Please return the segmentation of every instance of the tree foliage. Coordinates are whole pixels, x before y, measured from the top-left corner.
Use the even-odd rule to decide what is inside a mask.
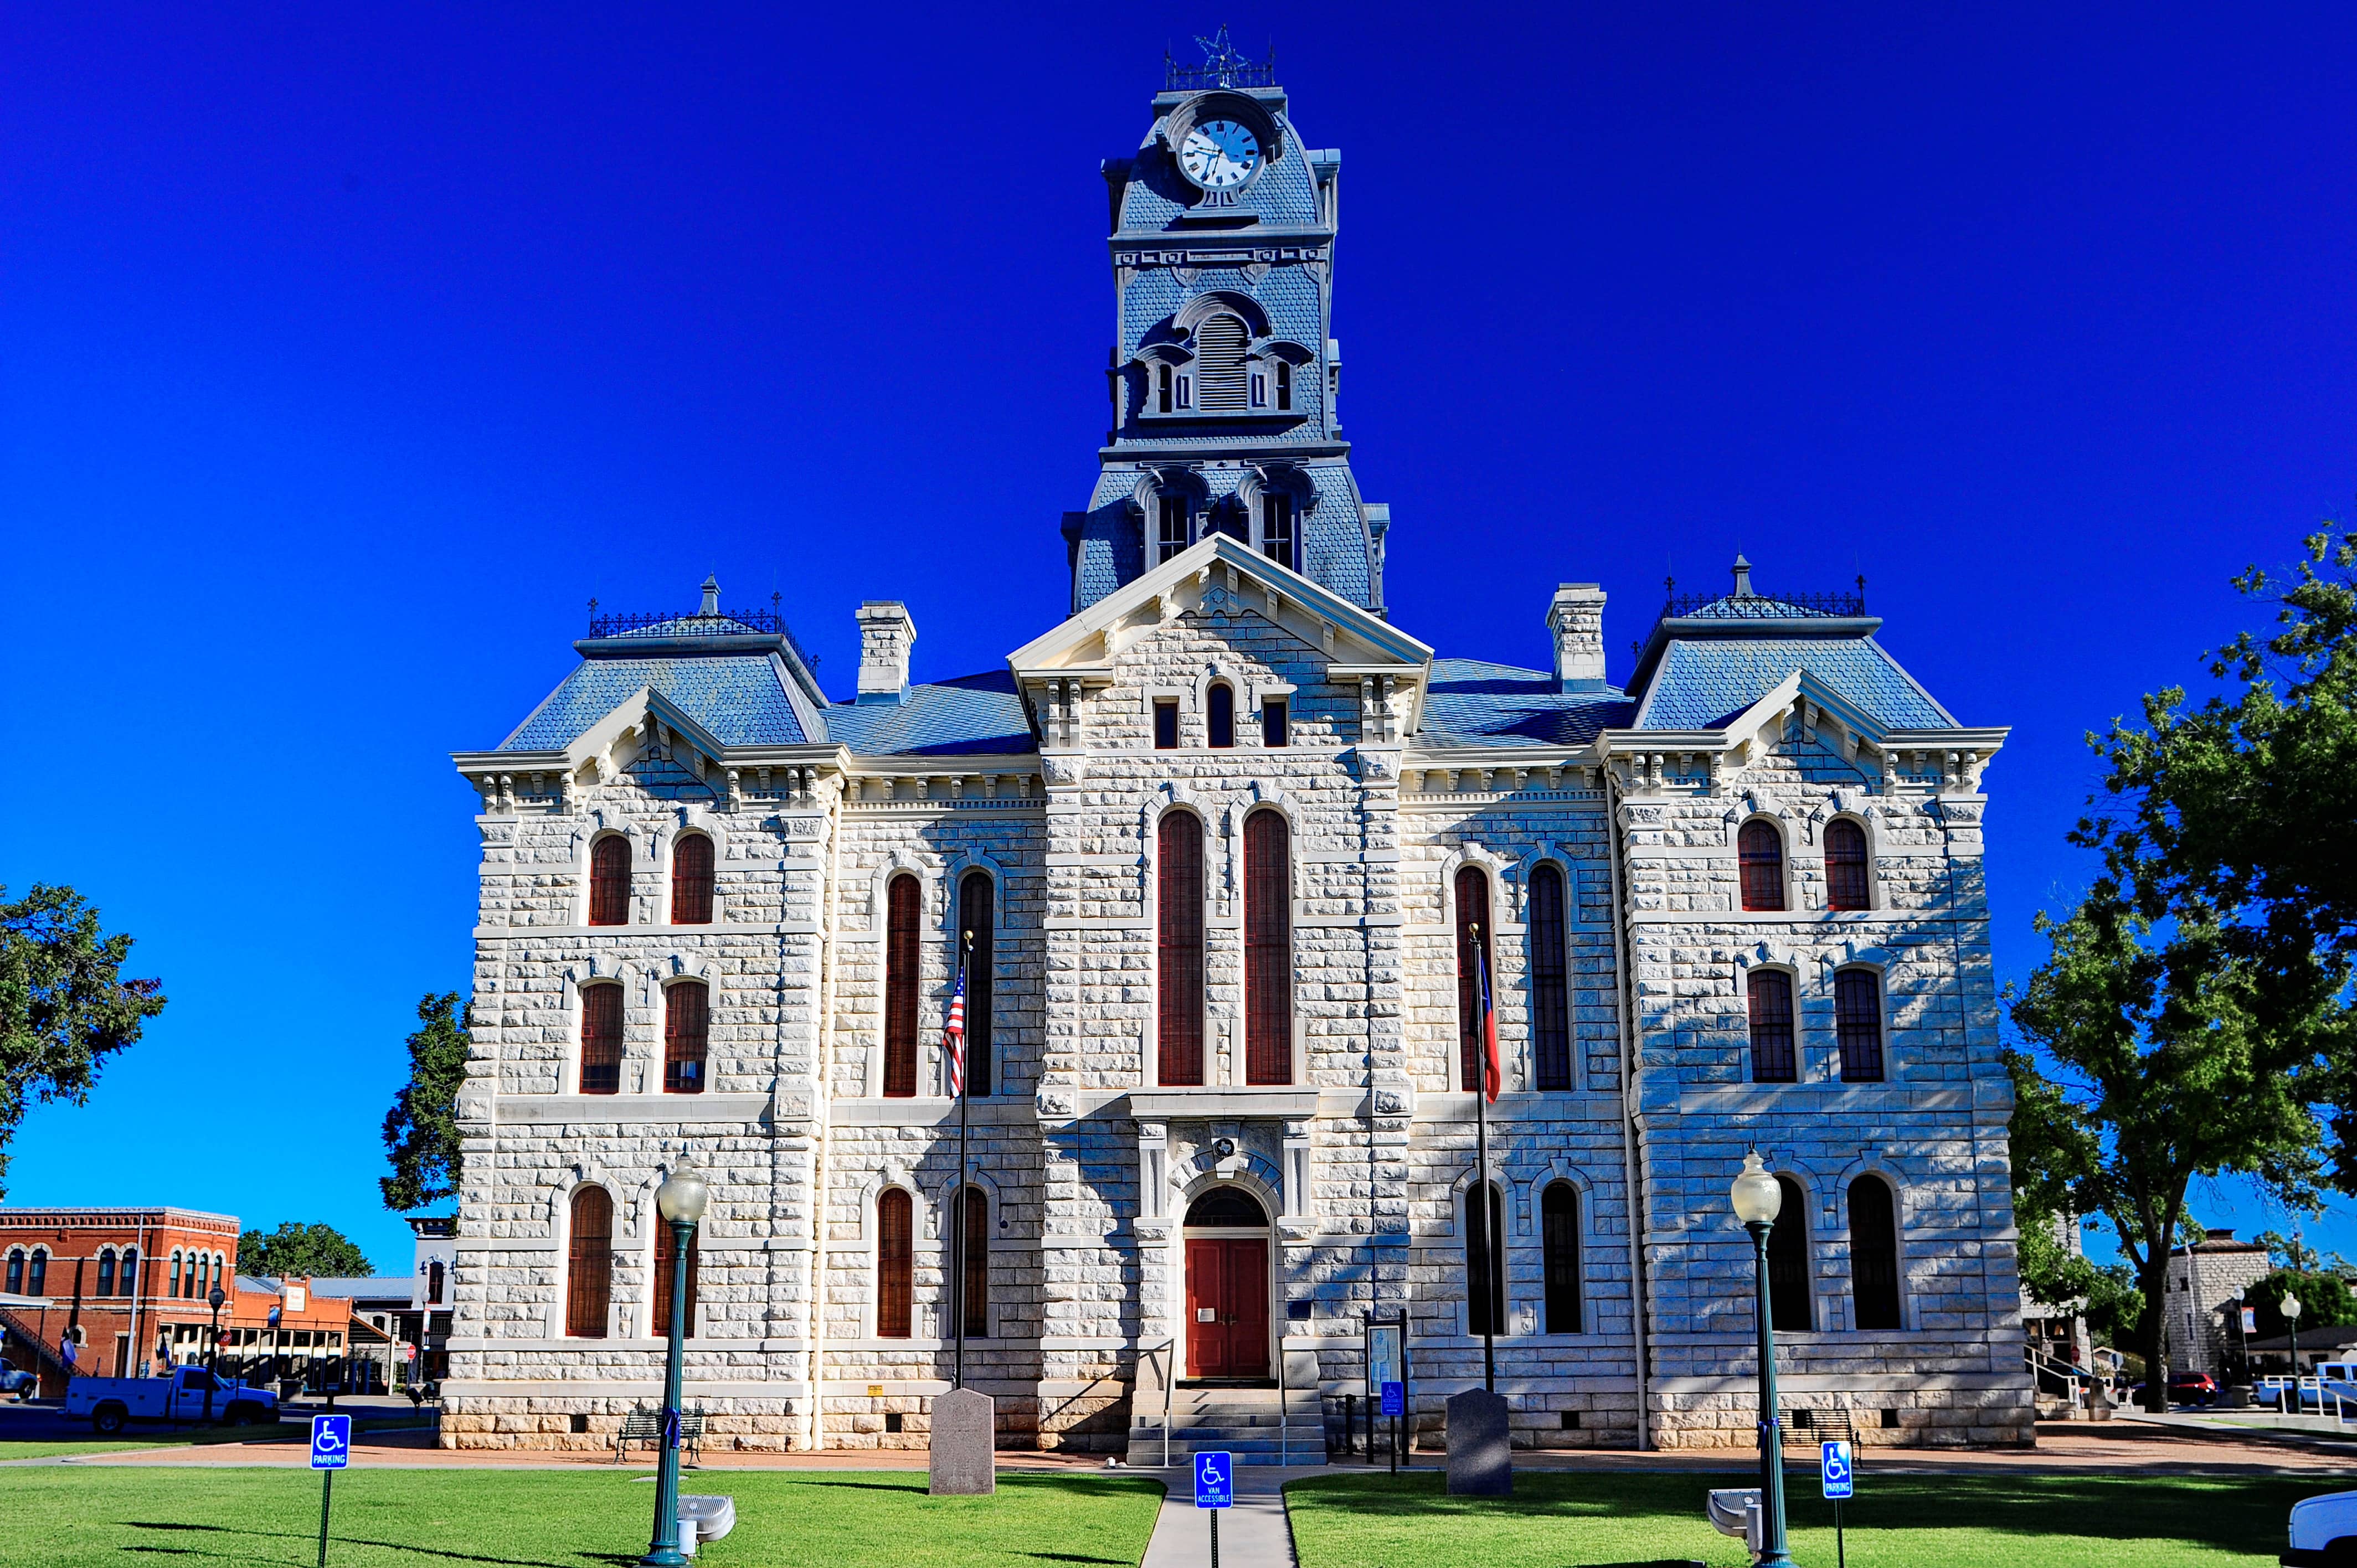
[[[2345,1280],[2337,1274],[2278,1269],[2245,1290],[2242,1300],[2254,1309],[2255,1325],[2253,1338],[2268,1338],[2287,1335],[2289,1326],[2278,1305],[2287,1293],[2298,1298],[2303,1307],[2298,1321],[2302,1330],[2357,1325],[2357,1293],[2352,1293]]]
[[[358,1245],[328,1224],[286,1221],[267,1235],[258,1228],[242,1230],[238,1240],[238,1270],[242,1273],[277,1277],[371,1277],[375,1272]]]
[[[462,1173],[461,1147],[456,1119],[456,1097],[464,1081],[471,1045],[458,993],[425,994],[416,1008],[421,1026],[407,1037],[410,1074],[383,1121],[382,1136],[393,1174],[380,1180],[384,1204],[394,1210],[410,1210],[445,1200],[457,1195]]]
[[[162,1012],[167,1000],[156,979],[124,979],[121,972],[134,943],[131,936],[101,934],[98,911],[69,887],[36,884],[22,899],[9,901],[0,887],[0,1196],[5,1196],[8,1145],[30,1104],[59,1100],[82,1105],[105,1058],[138,1041],[145,1021]]]

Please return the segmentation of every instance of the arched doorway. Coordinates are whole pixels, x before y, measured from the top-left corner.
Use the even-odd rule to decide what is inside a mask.
[[[1187,1337],[1186,1365],[1189,1380],[1262,1381],[1269,1378],[1269,1226],[1265,1209],[1248,1192],[1230,1185],[1203,1191],[1189,1206],[1184,1219]]]

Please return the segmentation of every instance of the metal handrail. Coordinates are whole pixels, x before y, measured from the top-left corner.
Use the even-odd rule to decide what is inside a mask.
[[[1280,1469],[1289,1463],[1289,1412],[1287,1403],[1283,1339],[1284,1336],[1281,1327],[1276,1337],[1275,1357],[1279,1394],[1280,1451]]]
[[[1163,1348],[1170,1351],[1170,1358],[1164,1369],[1165,1401],[1162,1448],[1162,1468],[1168,1469],[1170,1461],[1170,1437],[1172,1415],[1172,1391],[1175,1385],[1175,1354],[1177,1338],[1175,1335],[1167,1339]]]

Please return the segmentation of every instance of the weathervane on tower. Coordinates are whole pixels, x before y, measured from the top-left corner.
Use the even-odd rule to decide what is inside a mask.
[[[1228,27],[1223,23],[1212,38],[1197,37],[1195,41],[1205,54],[1205,63],[1200,68],[1182,67],[1173,60],[1166,48],[1166,89],[1266,87],[1275,85],[1273,46],[1265,61],[1254,62],[1232,48]]]

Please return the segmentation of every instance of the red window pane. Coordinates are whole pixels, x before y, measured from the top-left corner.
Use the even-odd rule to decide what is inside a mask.
[[[1197,1086],[1203,1082],[1204,937],[1203,916],[1203,833],[1201,821],[1188,811],[1174,810],[1165,813],[1157,828],[1157,1082],[1168,1086]]]
[[[1491,942],[1489,883],[1485,873],[1469,865],[1459,870],[1455,880],[1460,1044],[1460,1088],[1479,1092],[1484,1086],[1485,1040],[1474,946],[1474,928],[1478,926],[1482,962],[1487,965],[1493,951]],[[1491,972],[1494,987],[1494,968]]]
[[[1290,942],[1290,880],[1289,824],[1278,811],[1254,811],[1245,822],[1245,947],[1247,1084],[1257,1086],[1287,1084],[1292,1080],[1292,955]]]
[[[1797,1079],[1792,981],[1790,975],[1779,970],[1754,970],[1747,981],[1753,1079],[1760,1082],[1789,1082]]]
[[[712,839],[702,833],[683,835],[673,847],[672,901],[672,922],[682,925],[699,925],[712,922],[716,854]]]
[[[912,1097],[916,1094],[919,1023],[920,886],[917,877],[902,874],[892,878],[887,889],[887,942],[886,947],[884,1094],[888,1097]]]
[[[665,1047],[663,1088],[665,1093],[698,1094],[705,1090],[708,1049],[708,992],[701,982],[683,981],[665,989]]]
[[[567,1284],[567,1334],[574,1337],[602,1337],[607,1336],[611,1274],[612,1207],[610,1197],[600,1187],[584,1186],[576,1189],[570,1207]]]
[[[878,1245],[878,1290],[877,1310],[877,1334],[882,1337],[909,1337],[913,1329],[913,1231],[911,1198],[904,1189],[886,1189],[877,1201]]]
[[[1780,911],[1785,909],[1782,839],[1777,830],[1768,822],[1756,820],[1745,824],[1738,836],[1742,908],[1751,911]]]
[[[630,848],[627,839],[619,834],[609,834],[597,840],[592,846],[589,910],[589,924],[596,926],[623,926],[629,922],[630,878]]]
[[[596,984],[582,990],[582,1036],[579,1092],[586,1094],[611,1094],[619,1092],[623,1053],[624,993],[619,984]]]
[[[1861,828],[1853,822],[1835,819],[1825,830],[1824,842],[1828,907],[1835,910],[1864,910],[1871,904],[1866,838]]]

